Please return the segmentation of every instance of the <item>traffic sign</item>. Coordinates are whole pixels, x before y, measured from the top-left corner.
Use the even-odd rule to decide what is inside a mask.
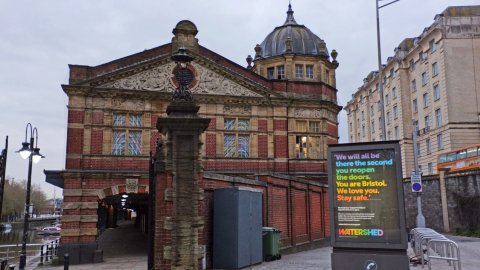
[[[422,192],[422,185],[421,178],[421,174],[412,174],[411,177],[411,182],[412,192]]]

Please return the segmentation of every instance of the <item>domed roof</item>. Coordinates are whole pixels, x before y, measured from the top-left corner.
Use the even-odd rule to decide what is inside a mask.
[[[293,16],[293,11],[290,3],[287,13],[287,18],[284,24],[275,28],[265,39],[260,45],[261,51],[261,57],[265,58],[280,55],[288,53],[308,55],[323,56],[328,58],[329,54],[324,41],[316,35],[309,29],[303,25],[299,25],[295,20]]]

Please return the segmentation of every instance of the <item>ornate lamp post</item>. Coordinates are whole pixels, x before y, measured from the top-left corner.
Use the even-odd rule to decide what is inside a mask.
[[[27,184],[26,191],[26,197],[24,217],[23,235],[22,240],[22,245],[20,257],[19,269],[24,270],[26,265],[26,247],[28,231],[29,223],[29,216],[30,196],[31,184],[32,164],[32,160],[36,165],[44,156],[40,152],[40,148],[38,148],[38,133],[37,128],[33,128],[29,122],[26,126],[25,137],[25,142],[22,143],[22,148],[17,151],[23,159],[29,159],[28,172]],[[30,142],[27,141],[27,136],[30,129]]]
[[[178,82],[178,86],[173,95],[173,100],[176,101],[181,101],[181,100],[189,102],[193,102],[193,97],[188,87],[194,79],[194,75],[191,70],[187,68],[188,63],[190,63],[194,58],[188,54],[185,47],[180,47],[177,53],[171,56],[171,59],[175,61],[177,65],[174,76],[176,81]]]

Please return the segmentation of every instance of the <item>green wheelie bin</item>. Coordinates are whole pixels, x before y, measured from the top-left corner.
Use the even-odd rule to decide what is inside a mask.
[[[263,240],[263,255],[264,261],[270,261],[274,260],[281,259],[281,255],[279,251],[280,249],[280,232],[281,231],[276,228],[270,227],[264,227],[262,228]]]

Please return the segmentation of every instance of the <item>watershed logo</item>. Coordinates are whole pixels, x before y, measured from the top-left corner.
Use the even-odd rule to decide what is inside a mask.
[[[384,231],[381,229],[357,229],[345,228],[341,228],[339,229],[338,230],[338,235],[341,236],[370,236],[379,237],[384,235]]]

